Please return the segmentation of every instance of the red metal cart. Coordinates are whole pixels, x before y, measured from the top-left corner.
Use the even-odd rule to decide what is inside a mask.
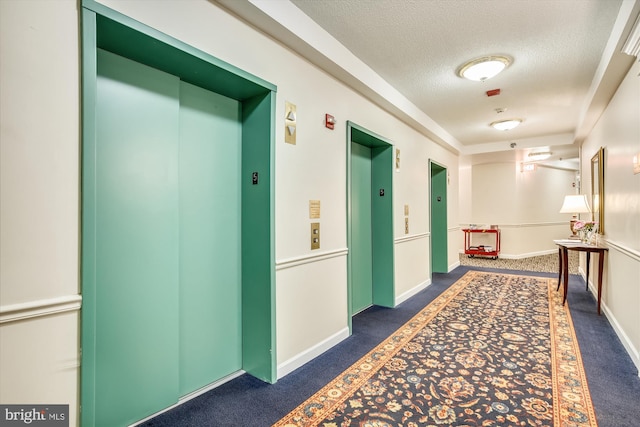
[[[500,230],[497,228],[483,229],[477,229],[473,228],[469,229],[461,229],[464,233],[464,248],[465,254],[469,256],[470,258],[476,256],[483,256],[490,257],[493,259],[497,259],[500,251]],[[474,233],[478,233],[493,234],[495,237],[495,246],[484,245],[472,246],[471,238]]]

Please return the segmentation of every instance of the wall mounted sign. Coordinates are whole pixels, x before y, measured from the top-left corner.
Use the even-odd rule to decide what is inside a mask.
[[[294,145],[296,144],[297,114],[296,109],[296,105],[289,102],[285,100],[285,142]]]
[[[309,203],[309,218],[312,219],[319,219],[320,217],[320,200],[310,200]]]

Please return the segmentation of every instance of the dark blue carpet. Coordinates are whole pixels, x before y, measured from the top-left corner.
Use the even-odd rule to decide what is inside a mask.
[[[270,426],[292,410],[395,331],[449,286],[469,271],[471,267],[459,267],[447,274],[434,273],[429,287],[394,309],[373,307],[353,317],[353,335],[315,359],[273,384],[267,384],[248,375],[241,376],[180,406],[145,422],[144,426],[193,426],[222,426],[255,427]],[[568,300],[598,421],[600,427],[640,426],[640,380],[637,370],[605,317],[597,315],[595,302],[590,293],[585,291],[585,284],[581,276],[571,275],[570,279]],[[472,268],[476,270],[554,277],[558,274],[524,272],[494,269]]]

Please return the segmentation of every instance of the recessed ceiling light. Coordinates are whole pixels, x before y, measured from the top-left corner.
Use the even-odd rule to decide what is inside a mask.
[[[522,123],[522,119],[509,119],[507,120],[497,121],[490,123],[491,124],[489,125],[498,130],[509,130],[513,129],[518,126]]]
[[[493,77],[498,74],[511,64],[512,59],[506,56],[487,56],[472,60],[464,64],[457,70],[457,74],[461,77],[475,81],[483,81]]]
[[[547,151],[545,152],[533,152],[528,154],[528,157],[532,159],[539,160],[543,160],[549,158],[552,154],[552,152]]]

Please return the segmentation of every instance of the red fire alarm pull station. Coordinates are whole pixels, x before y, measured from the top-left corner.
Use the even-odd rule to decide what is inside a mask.
[[[497,88],[499,89],[495,89],[486,91],[486,95],[489,97],[500,95],[501,89]]]
[[[326,128],[333,130],[336,122],[335,118],[331,115],[329,114],[325,114],[325,124]]]

